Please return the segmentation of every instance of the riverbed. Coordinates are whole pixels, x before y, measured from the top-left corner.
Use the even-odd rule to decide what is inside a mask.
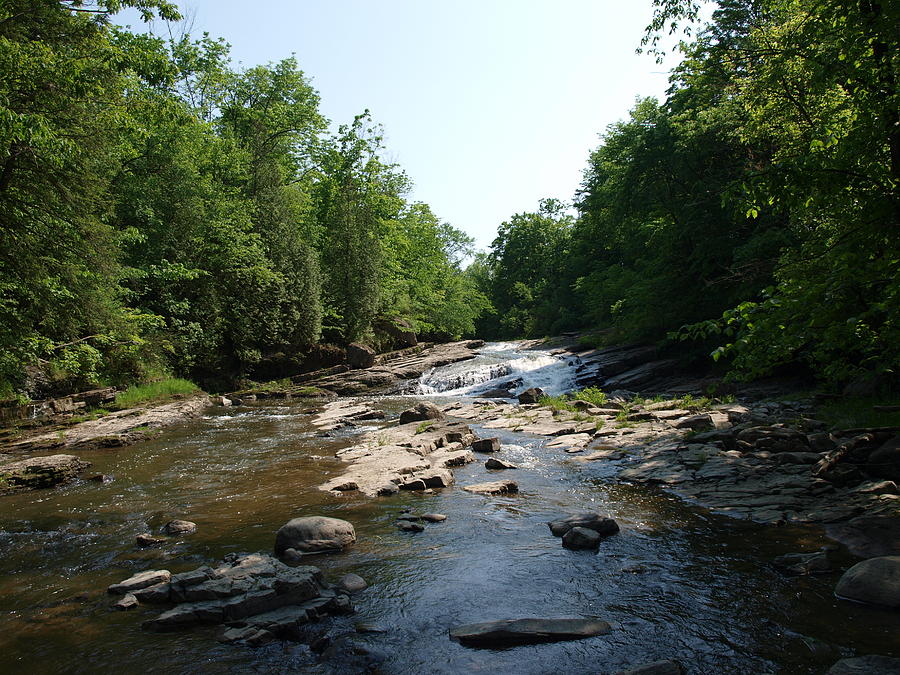
[[[816,550],[829,542],[818,527],[761,525],[715,515],[655,489],[618,483],[616,462],[579,464],[544,446],[548,440],[508,431],[483,431],[502,440],[501,457],[520,466],[501,475],[519,483],[519,495],[492,498],[464,492],[460,486],[501,477],[478,462],[454,470],[457,485],[429,494],[406,493],[377,499],[323,492],[316,487],[342,471],[334,452],[352,445],[357,434],[387,423],[416,397],[377,398],[389,420],[323,437],[312,423],[312,403],[283,401],[217,409],[133,446],[81,453],[109,482],[83,480],[51,490],[0,497],[0,646],[5,672],[332,672],[305,644],[277,643],[259,648],[218,644],[214,628],[164,635],[141,631],[140,623],[152,614],[141,609],[126,613],[110,611],[106,586],[144,569],[188,570],[240,551],[271,551],[275,531],[292,517],[317,514],[339,517],[354,523],[359,541],[345,552],[310,558],[333,581],[349,571],[361,575],[371,586],[354,598],[357,614],[323,621],[321,631],[352,633],[361,621],[381,631],[358,636],[383,656],[383,673],[607,673],[661,659],[676,659],[691,673],[822,673],[841,656],[873,653],[900,656],[900,622],[896,613],[839,601],[832,596],[836,579],[855,559],[838,551],[839,570],[824,575],[788,578],[771,568],[771,559],[785,553]],[[613,625],[611,634],[580,641],[489,650],[470,649],[448,640],[447,629],[460,623],[527,617],[599,617]],[[556,517],[588,509],[616,518],[622,532],[604,541],[598,553],[564,550],[545,524]],[[538,365],[440,391],[431,373],[432,395],[466,396],[506,378],[555,383],[551,370],[571,367],[548,353],[528,354]],[[138,533],[154,532],[174,517],[196,522],[198,533],[173,539],[160,548],[139,549],[133,544]],[[405,510],[446,514],[446,522],[430,524],[420,533],[400,532],[393,522]]]

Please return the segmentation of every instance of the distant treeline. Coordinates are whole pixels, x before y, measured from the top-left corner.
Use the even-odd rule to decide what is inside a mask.
[[[178,10],[166,0],[2,0],[0,12],[0,398],[35,389],[37,380],[64,388],[136,381],[170,373],[220,383],[246,374],[269,353],[300,354],[319,341],[342,343],[368,338],[377,317],[402,317],[419,333],[446,338],[472,332],[486,301],[459,266],[473,244],[466,235],[440,221],[425,204],[406,201],[410,183],[399,168],[384,161],[378,129],[365,112],[333,134],[319,111],[319,97],[293,59],[238,71],[229,66],[228,47],[222,40],[184,35],[167,40],[114,27],[110,14],[129,5],[152,17],[178,22]]]
[[[113,27],[109,16],[126,5],[176,23],[178,10],[165,0],[1,0],[0,19],[0,398],[31,391],[39,379],[70,387],[137,381],[169,373],[219,383],[245,377],[272,354],[305,355],[317,344],[376,340],[372,327],[387,316],[406,319],[418,333],[438,338],[539,336],[574,329],[598,332],[604,341],[657,341],[720,359],[735,373],[753,377],[799,363],[829,383],[895,375],[900,359],[900,2],[824,0],[722,0],[707,27],[687,46],[665,102],[639,99],[628,120],[609,126],[589,160],[573,213],[553,199],[502,224],[491,249],[462,270],[473,241],[437,218],[425,204],[408,202],[409,179],[384,159],[378,127],[365,112],[333,133],[318,109],[319,97],[293,59],[235,71],[222,40],[184,35],[166,40]],[[660,35],[697,17],[694,0],[654,0],[655,14],[644,43],[653,53]]]
[[[483,336],[545,335],[573,328],[602,328],[607,340],[660,340],[722,358],[735,374],[757,376],[799,363],[823,380],[837,384],[870,376],[883,381],[896,377],[900,353],[900,2],[820,0],[721,0],[711,22],[685,50],[685,60],[673,71],[667,101],[639,100],[627,120],[610,126],[590,158],[572,218],[556,201],[544,201],[539,212],[518,214],[502,225],[488,255],[480,257],[470,271],[494,306],[477,324]],[[696,17],[697,4],[688,0],[655,0],[656,14],[644,43],[653,51],[662,32]]]

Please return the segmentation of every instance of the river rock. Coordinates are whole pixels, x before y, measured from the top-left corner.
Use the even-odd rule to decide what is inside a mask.
[[[196,523],[189,521],[176,519],[169,522],[163,527],[164,533],[173,536],[189,534],[195,533],[197,529]]]
[[[364,590],[368,585],[364,579],[358,575],[352,573],[348,573],[341,577],[337,584],[338,588],[349,593],[355,593]]]
[[[126,593],[124,596],[111,605],[111,608],[120,611],[127,611],[136,608],[139,604],[138,600],[134,594],[130,593]]]
[[[900,435],[889,440],[871,453],[866,464],[866,470],[870,475],[890,480],[900,480]]]
[[[292,548],[301,553],[316,553],[324,551],[340,550],[356,541],[355,531],[352,524],[344,520],[321,516],[310,516],[292,519],[276,532],[275,553],[280,556],[286,549]]]
[[[772,563],[775,568],[784,573],[790,575],[805,575],[826,572],[831,570],[831,564],[825,551],[818,551],[810,553],[796,553],[783,555],[774,559]]]
[[[138,547],[144,548],[162,545],[168,540],[164,537],[158,537],[148,533],[144,533],[137,536],[135,542]]]
[[[681,675],[683,671],[677,662],[669,660],[663,660],[645,664],[626,670],[617,672],[616,675]]]
[[[524,644],[581,639],[610,633],[611,628],[607,622],[590,619],[580,619],[566,618],[562,619],[527,618],[461,625],[449,630],[450,638],[468,646],[491,647],[499,647],[516,644]]]
[[[421,532],[425,530],[424,526],[418,523],[401,520],[395,521],[395,526],[399,529],[404,532]]]
[[[432,513],[426,513],[421,516],[422,520],[433,523],[437,523],[442,522],[447,520],[447,516],[442,514]]]
[[[576,526],[569,529],[562,537],[562,543],[565,548],[576,550],[583,550],[596,549],[599,547],[602,537],[597,531],[583,527]]]
[[[520,404],[533,404],[539,402],[540,398],[544,396],[544,392],[541,388],[533,387],[522,392],[516,397]]]
[[[895,556],[900,555],[900,516],[884,514],[886,515],[862,515],[846,522],[829,525],[827,529],[828,536],[847,546],[848,550],[853,554],[862,557],[869,558],[883,556]]]
[[[472,450],[478,452],[495,452],[499,451],[501,447],[501,443],[499,438],[493,437],[494,438],[479,439],[474,441],[471,446]]]
[[[503,481],[489,482],[471,485],[463,488],[464,490],[472,493],[488,495],[496,495],[513,494],[518,492],[518,484],[511,480],[501,480]]]
[[[59,454],[55,455],[34,457],[22,460],[0,464],[0,493],[20,489],[26,489],[49,488],[70,481],[92,464],[72,455]]]
[[[493,470],[516,469],[519,467],[512,463],[506,461],[491,457],[485,463],[485,467]]]
[[[347,596],[325,587],[320,570],[313,567],[289,567],[269,556],[259,554],[227,555],[226,564],[214,570],[204,567],[177,576],[180,581],[159,585],[171,587],[171,600],[176,606],[143,624],[144,629],[156,631],[180,630],[196,625],[229,622],[238,628],[248,625],[281,638],[295,639],[298,625],[326,613],[342,613],[352,609]],[[229,635],[227,641],[240,640],[248,643],[248,635]]]
[[[575,527],[586,528],[594,531],[603,537],[612,535],[618,533],[620,528],[615,520],[592,512],[583,512],[566,517],[557,519],[548,523],[553,535],[558,537],[562,537],[570,530]]]
[[[167,570],[149,570],[134,575],[123,581],[109,586],[107,590],[109,594],[117,594],[124,595],[145,588],[159,584],[169,582],[172,574]]]
[[[404,411],[400,414],[399,422],[401,425],[413,422],[432,420],[444,420],[446,417],[442,411],[434,404],[426,402],[421,402],[412,408]]]
[[[827,671],[826,675],[900,675],[900,659],[877,655],[869,655],[867,656],[855,657],[842,659],[836,663]]]
[[[900,608],[900,556],[885,556],[866,560],[855,565],[845,572],[836,586],[835,593],[838,597],[864,603],[879,605],[895,608]]]

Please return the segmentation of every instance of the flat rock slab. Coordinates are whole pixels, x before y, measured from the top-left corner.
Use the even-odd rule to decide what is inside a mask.
[[[591,619],[556,619],[526,618],[462,625],[449,630],[450,638],[465,645],[491,648],[511,645],[583,639],[609,633],[611,629],[607,622]]]
[[[0,464],[0,494],[19,489],[32,489],[52,487],[72,480],[81,472],[91,464],[73,455],[59,454],[47,456],[35,457],[18,461]]]
[[[463,488],[466,491],[477,494],[492,495],[514,494],[518,492],[518,484],[511,480],[501,480],[503,481],[490,482],[470,485]]]

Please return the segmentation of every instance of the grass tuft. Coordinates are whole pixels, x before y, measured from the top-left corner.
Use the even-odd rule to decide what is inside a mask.
[[[188,380],[176,378],[167,379],[129,387],[126,391],[117,394],[115,404],[119,408],[128,408],[142,403],[163,400],[179,395],[188,395],[199,391],[199,387]]]

